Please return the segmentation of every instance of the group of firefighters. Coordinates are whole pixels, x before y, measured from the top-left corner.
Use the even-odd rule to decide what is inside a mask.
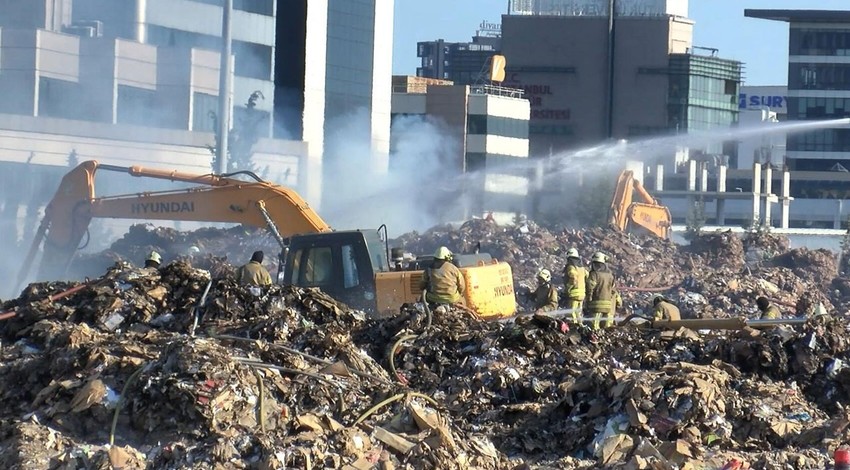
[[[615,311],[622,307],[622,298],[616,287],[614,277],[608,265],[607,256],[601,252],[595,252],[591,258],[591,266],[589,271],[584,266],[576,248],[570,248],[567,253],[567,261],[563,269],[564,287],[564,303],[560,304],[557,290],[551,281],[552,277],[550,270],[543,268],[537,274],[538,287],[533,295],[536,312],[545,312],[555,310],[562,306],[571,311],[573,321],[580,324],[584,313],[593,318],[593,329],[599,329],[605,317],[605,327],[613,327]],[[653,320],[677,320],[682,319],[678,309],[671,301],[657,294],[653,299],[652,316]]]
[[[570,310],[574,322],[581,323],[584,314],[593,317],[593,329],[599,329],[604,316],[606,328],[613,326],[615,311],[622,307],[622,298],[615,285],[615,279],[608,265],[607,255],[599,251],[592,255],[590,270],[585,267],[576,248],[570,248],[567,253],[567,261],[563,269],[564,289],[564,299],[563,306],[559,301],[558,289],[552,284],[552,275],[549,269],[541,269],[537,275],[538,286],[531,295],[536,313],[541,313],[556,310],[562,307]],[[464,277],[460,269],[451,262],[453,254],[447,247],[441,246],[436,250],[432,266],[424,271],[420,287],[426,294],[426,301],[433,304],[454,304],[463,303],[465,287]],[[272,277],[263,265],[264,251],[255,251],[248,263],[238,268],[236,275],[238,282],[243,285],[268,286],[272,284]],[[653,320],[681,320],[679,308],[661,295],[654,295],[650,313]],[[780,319],[781,313],[766,297],[760,297],[755,301],[763,319]],[[158,268],[163,260],[157,252],[151,251],[145,262],[144,268]],[[196,254],[200,251],[193,246],[189,254]]]
[[[270,274],[267,269],[263,266],[264,255],[264,251],[255,251],[247,264],[241,266],[237,269],[236,276],[237,282],[243,285],[268,286],[272,284],[272,279]],[[151,251],[145,261],[144,268],[153,268],[158,269],[162,261],[161,255],[155,251]],[[196,255],[201,251],[194,246],[189,249],[189,255]]]
[[[563,269],[564,289],[564,302],[560,302],[557,288],[552,284],[552,275],[549,269],[541,269],[537,274],[538,287],[530,295],[534,304],[535,312],[541,313],[564,308],[570,310],[574,322],[580,323],[585,314],[593,318],[593,329],[600,329],[604,317],[606,327],[613,327],[615,311],[622,307],[622,298],[616,287],[614,277],[608,265],[607,255],[599,251],[592,255],[590,270],[585,267],[576,248],[570,248],[567,253],[567,261]],[[462,272],[452,262],[452,253],[447,247],[441,246],[434,254],[434,262],[431,268],[425,270],[420,287],[426,291],[426,301],[435,304],[454,304],[463,302],[465,284]],[[652,320],[682,320],[679,308],[670,300],[661,295],[654,295],[650,309]],[[759,297],[756,302],[762,319],[777,319],[781,317],[779,310],[764,297]]]

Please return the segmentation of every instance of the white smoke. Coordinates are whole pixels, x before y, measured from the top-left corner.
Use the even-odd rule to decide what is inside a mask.
[[[323,183],[323,198],[322,217],[336,229],[374,228],[386,223],[391,236],[414,230],[424,230],[448,219],[456,203],[457,176],[462,154],[458,140],[448,135],[440,124],[424,117],[406,116],[395,119],[392,126],[393,142],[390,154],[388,172],[376,167],[381,157],[374,154],[369,138],[368,117],[363,110],[334,121],[328,128],[334,129],[326,138],[325,179]]]

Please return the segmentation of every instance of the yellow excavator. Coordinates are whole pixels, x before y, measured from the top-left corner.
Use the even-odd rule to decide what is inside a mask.
[[[619,174],[610,208],[609,216],[611,225],[622,231],[633,230],[643,230],[664,239],[669,238],[672,219],[669,209],[661,204],[649,194],[640,182],[634,178],[634,173],[630,170],[625,170]],[[635,194],[640,198],[639,202],[633,201]]]
[[[237,223],[269,229],[281,245],[282,283],[305,287],[317,287],[344,303],[379,316],[392,315],[403,303],[414,302],[421,298],[420,279],[433,260],[427,256],[415,257],[407,263],[390,263],[386,228],[342,231],[335,231],[293,190],[263,180],[251,172],[239,172],[221,175],[201,175],[131,166],[125,167],[85,161],[65,175],[55,195],[48,205],[18,278],[18,287],[28,278],[30,268],[43,244],[38,276],[41,280],[60,279],[65,276],[92,218],[106,218]],[[507,263],[497,261],[486,253],[455,255],[452,262],[459,267],[466,280],[465,302],[468,308],[486,320],[514,315],[516,308],[511,268]],[[95,176],[98,170],[125,173],[136,177],[160,179],[188,183],[193,186],[184,189],[98,197],[95,192]]]

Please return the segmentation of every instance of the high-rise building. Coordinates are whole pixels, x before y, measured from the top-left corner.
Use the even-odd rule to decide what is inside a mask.
[[[417,43],[417,56],[421,61],[421,65],[417,69],[416,75],[420,77],[443,79],[450,80],[459,85],[483,84],[489,81],[489,68],[493,55],[497,54],[501,47],[501,35],[484,35],[480,32],[473,37],[471,42],[448,42],[442,39]]]
[[[617,1],[615,12],[609,12],[608,0],[573,1],[569,0],[511,0],[508,14],[502,19],[502,52],[507,61],[507,76],[504,85],[523,88],[532,105],[530,135],[532,156],[538,157],[611,139],[626,139],[643,136],[729,125],[736,121],[740,63],[721,59],[713,54],[698,54],[692,43],[694,22],[687,18],[687,0],[671,0],[660,2]]]
[[[386,0],[347,0],[343,2],[324,0],[278,0],[275,84],[275,109],[279,135],[309,141],[308,167],[324,174],[326,179],[333,178],[337,169],[348,165],[353,158],[361,159],[362,170],[381,174],[387,171],[390,140],[391,64],[393,2]],[[311,195],[310,200],[318,199],[318,192]]]
[[[806,10],[758,10],[746,9],[745,16],[789,23],[788,112],[788,120],[823,120],[850,117],[850,11]],[[785,164],[793,171],[850,171],[850,128],[844,124],[836,127],[792,135],[788,138]]]

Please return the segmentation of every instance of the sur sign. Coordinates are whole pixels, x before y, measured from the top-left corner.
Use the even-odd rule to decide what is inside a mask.
[[[742,87],[739,97],[739,109],[757,109],[770,108],[770,110],[781,114],[787,114],[787,89],[784,87]]]

